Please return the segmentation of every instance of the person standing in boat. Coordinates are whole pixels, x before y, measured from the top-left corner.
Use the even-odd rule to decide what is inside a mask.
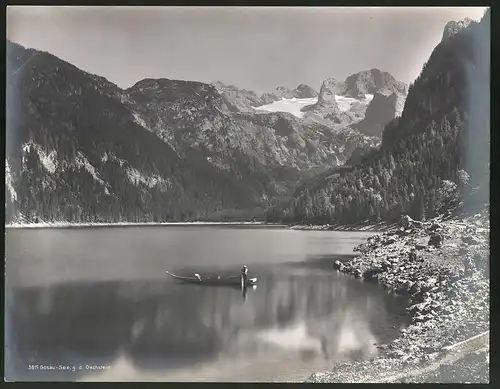
[[[246,265],[243,265],[243,266],[241,270],[241,277],[242,285],[246,285],[247,283],[248,273],[248,269]]]

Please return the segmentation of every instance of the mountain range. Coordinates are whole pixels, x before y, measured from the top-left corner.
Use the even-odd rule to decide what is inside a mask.
[[[104,78],[86,72],[48,53],[26,48],[8,41],[7,132],[8,143],[6,159],[6,208],[8,221],[23,220],[97,221],[104,222],[129,221],[201,220],[226,217],[225,213],[255,214],[283,196],[287,196],[300,181],[319,171],[344,163],[355,150],[375,147],[380,141],[378,137],[364,135],[355,129],[347,127],[339,131],[316,121],[306,121],[286,112],[269,112],[248,107],[262,103],[255,93],[219,83],[213,85],[199,82],[164,79],[145,79],[124,90]],[[303,84],[292,91],[297,96],[313,96],[315,91]],[[278,93],[289,93],[283,88],[278,88]]]
[[[453,120],[464,120],[462,107],[457,100],[463,99],[463,69],[450,63],[450,57],[463,66],[463,50],[469,50],[458,37],[477,27],[478,23],[462,28],[449,28],[451,35],[437,47],[419,79],[409,88],[386,72],[374,69],[353,74],[342,82],[330,77],[322,83],[319,93],[303,83],[292,89],[282,86],[259,97],[256,93],[220,82],[207,83],[166,79],[144,79],[127,89],[122,89],[104,78],[86,72],[48,53],[23,47],[7,41],[7,143],[6,166],[6,222],[60,221],[81,222],[157,221],[250,219],[263,216],[266,209],[269,220],[309,220],[314,207],[316,217],[327,215],[343,220],[347,214],[343,207],[355,200],[351,193],[342,195],[333,193],[340,187],[346,194],[351,185],[369,188],[372,182],[363,183],[362,169],[376,166],[377,174],[387,159],[391,165],[402,155],[418,166],[419,148],[412,157],[394,150],[434,120],[439,121],[445,113],[454,112]],[[358,198],[360,205],[374,217],[381,217],[372,210],[378,201]],[[407,186],[402,196],[415,196],[422,202],[424,189]],[[396,195],[385,198],[379,182],[378,193],[369,193],[384,204],[397,199]],[[348,177],[354,164],[355,184],[338,174]],[[334,210],[333,197],[341,201]],[[442,46],[452,53],[442,55]],[[449,168],[455,178],[458,170]]]
[[[225,102],[231,111],[255,112],[255,110],[262,112],[289,112],[302,119],[307,123],[318,123],[337,130],[347,128],[354,129],[365,135],[381,137],[384,125],[401,113],[407,93],[407,85],[397,80],[389,73],[375,69],[353,73],[343,81],[332,78],[324,79],[319,93],[309,86],[302,83],[292,90],[284,86],[280,86],[270,93],[265,93],[260,97],[254,92],[217,82],[213,84],[222,95]],[[372,100],[374,100],[371,110]]]

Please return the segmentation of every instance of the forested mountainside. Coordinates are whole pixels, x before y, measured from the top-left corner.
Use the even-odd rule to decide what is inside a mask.
[[[181,219],[222,207],[250,207],[260,195],[232,175],[217,168],[201,158],[184,159],[173,148],[134,122],[133,114],[121,102],[120,89],[104,79],[90,75],[51,55],[8,43],[8,54],[6,193],[7,221],[14,220],[21,212],[27,221],[46,220],[86,221],[161,220]]]
[[[489,115],[490,11],[487,12],[480,23],[474,23],[443,40],[434,50],[420,75],[410,87],[402,115],[389,123],[385,128],[380,148],[354,158],[355,166],[334,169],[308,181],[297,190],[293,199],[274,208],[268,214],[268,221],[283,220],[289,222],[328,223],[338,222],[346,224],[378,220],[395,221],[404,213],[421,220],[433,216],[459,205],[461,198],[465,198],[465,210],[469,211],[489,200]]]
[[[310,176],[310,168],[322,170],[343,163],[354,149],[374,146],[379,142],[352,130],[333,132],[329,128],[316,123],[304,124],[292,115],[282,113],[264,114],[243,112],[230,106],[227,99],[214,86],[198,82],[157,79],[144,79],[125,91],[105,79],[85,72],[49,54],[7,42],[7,93],[6,221],[16,221],[21,215],[24,221],[135,221],[160,221],[206,219],[225,210],[246,210],[250,212],[288,194],[301,178]]]

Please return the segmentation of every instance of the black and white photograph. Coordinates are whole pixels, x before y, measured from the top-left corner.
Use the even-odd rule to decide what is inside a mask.
[[[490,383],[490,7],[179,6],[7,6],[6,11],[6,89],[4,381],[129,382],[445,383]]]

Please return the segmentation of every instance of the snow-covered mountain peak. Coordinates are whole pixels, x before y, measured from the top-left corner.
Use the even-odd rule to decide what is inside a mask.
[[[319,98],[294,98],[289,99],[283,98],[282,99],[271,103],[256,107],[251,107],[255,109],[255,110],[273,112],[287,112],[299,118],[303,118],[305,114],[302,110],[305,106],[316,104]],[[347,97],[339,95],[335,95],[335,100],[341,112],[349,111],[355,104],[366,106],[370,103],[373,98],[373,94],[368,94],[363,98],[359,99]]]
[[[258,111],[279,112],[285,112],[290,113],[295,116],[299,118],[303,117],[305,113],[300,110],[306,106],[311,105],[317,103],[317,98],[308,98],[298,99],[294,97],[290,99],[283,98],[280,100],[264,105],[256,107],[251,107]]]

